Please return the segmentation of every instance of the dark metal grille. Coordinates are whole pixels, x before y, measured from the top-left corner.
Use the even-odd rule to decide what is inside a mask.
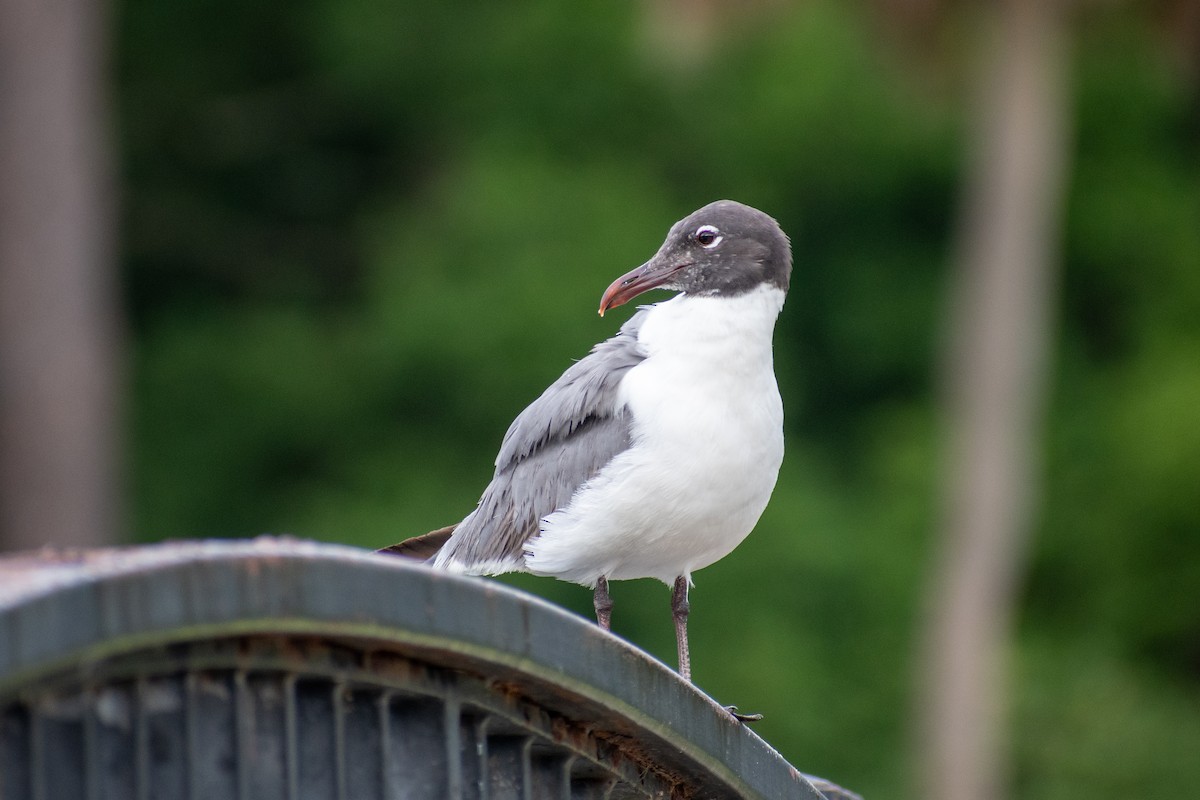
[[[345,647],[335,649],[277,637],[252,637],[218,643],[200,642],[124,656],[92,667],[84,681],[77,673],[50,680],[4,706],[0,742],[0,798],[127,800],[336,798],[340,800],[586,800],[688,796],[687,789],[626,757],[619,748],[528,702],[496,691],[480,678],[389,655],[383,657]]]

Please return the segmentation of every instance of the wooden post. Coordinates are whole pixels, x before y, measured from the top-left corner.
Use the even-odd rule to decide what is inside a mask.
[[[117,528],[118,445],[117,307],[113,271],[114,194],[111,184],[106,56],[107,4],[99,0],[5,0],[0,5],[0,549],[31,548],[45,543],[87,545],[113,542]]]
[[[941,539],[927,598],[928,619],[919,666],[923,796],[935,800],[993,800],[1005,796],[1007,748],[1005,677],[1018,584],[1028,534],[1034,518],[1039,466],[1039,431],[1046,390],[1045,367],[1052,345],[1052,313],[1057,279],[1069,111],[1066,89],[1064,10],[1055,0],[1009,0],[989,6],[995,35],[986,55],[970,145],[971,151],[961,217],[956,269],[949,299],[946,351],[942,366],[946,438]]]

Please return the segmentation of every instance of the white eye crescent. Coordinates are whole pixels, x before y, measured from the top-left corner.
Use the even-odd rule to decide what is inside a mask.
[[[719,245],[724,238],[715,226],[709,225],[702,225],[693,233],[693,238],[703,247],[707,249],[712,249]]]

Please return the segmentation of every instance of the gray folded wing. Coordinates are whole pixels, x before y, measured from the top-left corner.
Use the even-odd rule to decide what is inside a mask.
[[[494,475],[474,511],[462,521],[435,558],[433,565],[489,574],[524,569],[523,550],[525,542],[538,532],[539,519],[568,504],[574,492],[615,456],[630,446],[630,423],[618,400],[618,387],[623,376],[646,357],[637,342],[637,333],[646,312],[638,312],[610,339],[595,346],[587,357],[572,366],[513,421],[501,444]]]

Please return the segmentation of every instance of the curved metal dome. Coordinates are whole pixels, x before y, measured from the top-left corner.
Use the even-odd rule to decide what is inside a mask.
[[[418,565],[341,546],[265,538],[249,542],[198,542],[71,554],[50,552],[0,559],[0,800],[201,798],[372,800],[376,798],[520,798],[853,798],[823,781],[819,790],[761,739],[665,666],[596,626],[547,603],[490,581],[439,574]]]

